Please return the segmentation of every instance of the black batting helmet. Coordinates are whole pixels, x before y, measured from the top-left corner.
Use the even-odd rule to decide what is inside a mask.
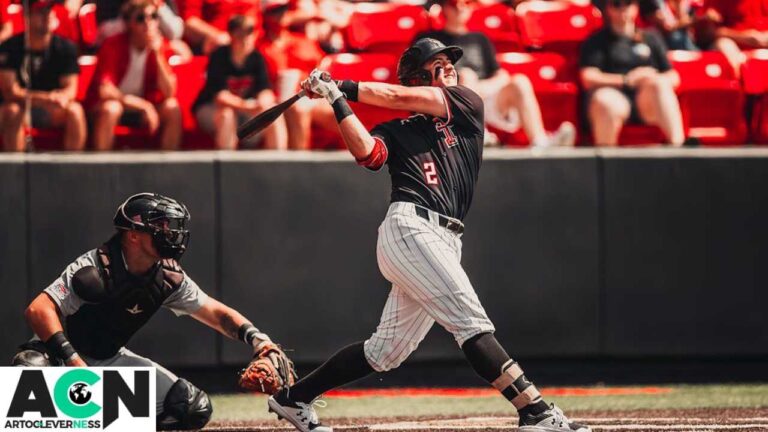
[[[398,62],[397,72],[398,78],[401,84],[407,86],[417,86],[428,85],[432,82],[432,77],[430,73],[422,69],[422,66],[433,57],[441,53],[445,53],[454,65],[463,56],[463,50],[457,46],[447,46],[435,39],[429,38],[422,38],[417,41],[402,53]]]
[[[145,192],[130,196],[118,207],[113,220],[115,228],[119,230],[136,230],[146,232],[152,235],[153,244],[162,258],[180,259],[187,247],[190,235],[187,225],[191,218],[190,214],[185,205],[172,198],[158,194]]]

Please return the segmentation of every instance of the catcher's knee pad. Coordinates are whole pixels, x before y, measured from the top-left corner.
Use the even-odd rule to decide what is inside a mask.
[[[208,422],[212,414],[213,410],[210,400],[207,394],[183,378],[180,378],[172,385],[165,398],[163,405],[163,412],[157,416],[157,430],[194,430],[203,428]]]
[[[32,349],[27,349],[18,352],[13,358],[11,364],[12,366],[29,367],[45,367],[52,366],[52,364],[49,360],[46,354]]]
[[[511,359],[502,366],[502,374],[491,384],[498,390],[518,409],[539,401],[542,399],[539,391],[525,376],[518,363]]]
[[[379,339],[375,333],[373,337],[365,342],[364,349],[365,356],[372,368],[378,372],[385,372],[399,367],[410,355],[418,346],[421,340],[399,338],[387,339],[383,340]]]

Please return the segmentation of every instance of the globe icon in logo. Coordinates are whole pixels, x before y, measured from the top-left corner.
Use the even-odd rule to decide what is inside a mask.
[[[88,384],[82,382],[78,382],[69,387],[68,394],[69,398],[71,402],[77,405],[83,405],[87,403],[91,400],[92,395],[90,390]]]

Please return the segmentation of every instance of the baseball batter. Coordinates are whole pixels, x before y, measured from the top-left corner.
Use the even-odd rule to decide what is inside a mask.
[[[545,403],[536,387],[527,379],[518,363],[511,359],[493,335],[494,328],[461,265],[461,237],[464,230],[463,220],[469,209],[482,160],[483,138],[483,102],[473,91],[457,84],[456,62],[462,55],[462,49],[431,39],[421,39],[405,51],[398,62],[398,77],[403,86],[375,83],[331,80],[327,73],[315,70],[302,85],[313,97],[323,97],[332,105],[345,144],[360,165],[375,171],[388,164],[392,182],[391,205],[379,229],[377,254],[380,271],[393,285],[377,329],[369,339],[343,348],[319,368],[291,387],[279,392],[268,400],[269,409],[301,431],[325,432],[333,429],[319,423],[312,402],[328,390],[378,372],[395,369],[413,352],[436,321],[451,333],[476,372],[501,392],[519,412],[519,430],[526,432],[553,431],[591,431],[588,427],[571,422],[557,406]],[[383,123],[368,132],[350,109],[347,100],[415,112],[410,118]]]
[[[211,403],[206,393],[151,360],[140,356],[125,348],[126,343],[163,306],[178,315],[188,315],[227,336],[253,346],[257,358],[266,357],[285,377],[285,382],[291,383],[292,365],[283,352],[237,311],[208,296],[182,269],[178,262],[187,247],[190,233],[187,227],[190,215],[186,207],[174,199],[157,194],[142,193],[130,197],[118,207],[113,221],[117,232],[103,245],[87,252],[69,265],[57,279],[32,301],[26,310],[25,315],[36,336],[22,346],[12,361],[13,366],[94,366],[99,367],[122,366],[155,367],[157,375],[157,430],[189,430],[202,428],[209,420],[212,413]]]

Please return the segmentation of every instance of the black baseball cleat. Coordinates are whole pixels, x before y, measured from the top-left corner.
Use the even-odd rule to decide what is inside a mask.
[[[269,397],[268,402],[269,411],[276,414],[279,420],[286,420],[292,424],[298,430],[302,432],[332,432],[332,428],[319,423],[318,417],[313,405],[315,402],[307,404],[289,399],[289,389],[284,389],[278,393]]]
[[[520,416],[518,431],[521,432],[592,432],[591,428],[587,426],[572,422],[566,417],[561,409],[553,404],[551,404],[549,409],[537,415]]]

